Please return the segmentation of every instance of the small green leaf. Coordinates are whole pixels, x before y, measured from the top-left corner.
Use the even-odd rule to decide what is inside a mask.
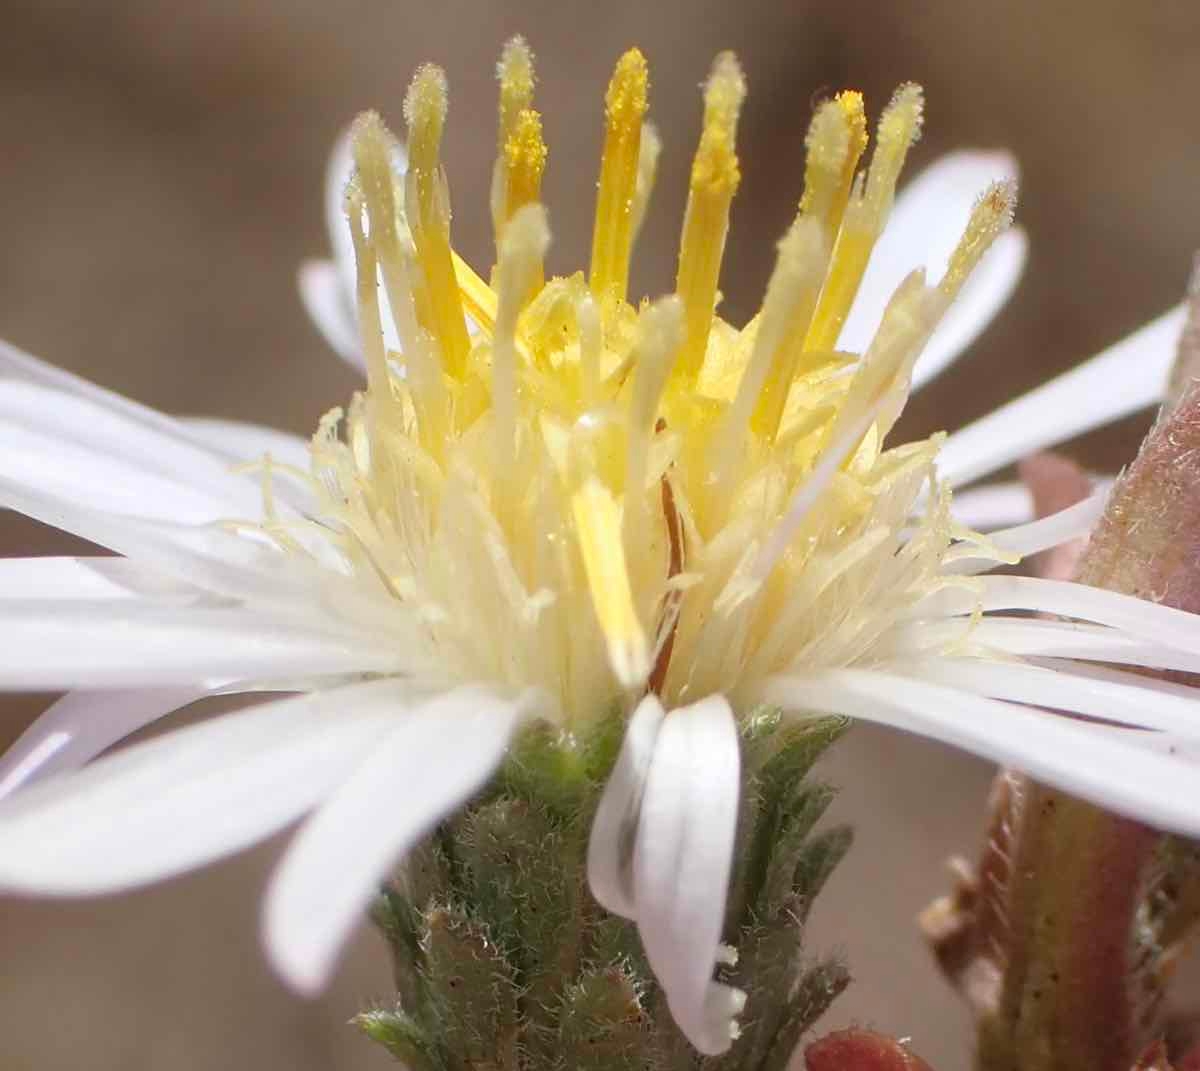
[[[353,1021],[368,1037],[382,1045],[398,1060],[402,1062],[412,1071],[438,1071],[445,1066],[436,1046],[425,1031],[405,1013],[398,1008],[392,1011],[381,1009],[365,1012],[355,1017]]]

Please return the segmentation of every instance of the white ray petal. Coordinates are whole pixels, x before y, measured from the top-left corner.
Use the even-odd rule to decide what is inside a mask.
[[[348,299],[339,270],[335,262],[327,260],[307,260],[301,264],[297,277],[298,289],[307,314],[329,346],[345,361],[360,373],[365,373],[365,364],[359,338],[356,314]]]
[[[0,342],[0,429],[5,439],[4,473],[16,480],[34,484],[47,478],[65,486],[85,488],[94,471],[96,480],[145,481],[148,486],[146,510],[157,510],[152,497],[164,486],[174,485],[174,494],[221,502],[220,515],[258,516],[261,512],[261,490],[255,480],[233,473],[226,457],[218,454],[180,422],[126,400],[35,360]],[[135,512],[127,503],[138,494],[137,487],[93,489],[88,497],[97,498],[106,490],[128,512]],[[20,454],[20,460],[7,458],[10,453]],[[34,467],[25,474],[23,463]]]
[[[1023,610],[1079,619],[1120,629],[1136,637],[1189,652],[1200,653],[1200,616],[1182,610],[1130,596],[1074,582],[1017,576],[988,576],[980,579],[982,596],[959,589],[945,589],[920,602],[914,610],[914,616],[973,613],[977,606],[985,612],[1000,610]]]
[[[143,567],[164,568],[167,573],[181,580],[200,579],[201,570],[194,567],[186,552],[242,564],[257,550],[261,554],[264,549],[221,529],[187,524],[156,524],[144,518],[115,514],[52,491],[14,482],[0,477],[0,505],[119,553],[137,558]],[[235,594],[246,596],[253,592],[239,585]]]
[[[445,816],[479,790],[497,767],[525,710],[521,703],[497,696],[480,687],[462,687],[407,713],[399,713],[395,726],[345,782],[299,831],[270,885],[264,911],[265,941],[274,964],[291,986],[308,995],[319,991],[328,979],[343,941],[358,922],[389,869]]]
[[[954,487],[969,483],[1027,455],[1055,445],[1161,402],[1185,315],[1184,306],[1177,306],[1106,350],[949,436],[938,456],[938,473]]]
[[[1136,675],[1102,677],[1081,673],[1070,673],[1040,665],[1002,663],[980,658],[941,658],[896,666],[897,671],[991,698],[1067,711],[1200,741],[1200,689],[1177,686],[1171,690],[1140,686]]]
[[[675,1021],[694,1046],[705,1055],[727,1051],[736,1033],[734,1021],[745,1001],[742,993],[712,980],[721,939],[737,821],[740,760],[738,734],[732,711],[723,696],[712,696],[692,705],[669,712],[659,731],[643,795],[634,856],[634,879],[638,926],[649,964],[662,986]]]
[[[0,452],[0,480],[41,494],[61,498],[83,508],[127,516],[140,516],[196,525],[230,519],[257,520],[261,514],[261,493],[237,494],[237,480],[229,475],[230,493],[213,492],[202,483],[190,483],[184,473],[178,478],[137,466],[98,449],[0,424],[5,449]],[[12,505],[0,498],[0,505]]]
[[[1000,551],[1018,555],[1023,558],[1088,534],[1102,515],[1108,499],[1109,488],[1094,492],[1085,499],[1055,513],[1024,524],[990,533],[989,542]],[[976,574],[995,567],[995,559],[988,557],[973,557],[954,560],[947,568],[947,572],[959,574]]]
[[[840,350],[863,353],[878,328],[882,312],[897,287],[913,269],[925,265],[929,280],[940,279],[969,219],[974,204],[991,182],[1017,179],[1017,161],[1005,152],[962,151],[946,155],[924,170],[900,191],[887,224],[874,251],[858,294],[839,339]],[[926,347],[913,372],[914,390],[944,369],[984,329],[1010,296],[1023,268],[1027,243],[1022,232],[1014,229],[1001,237],[979,266]]]
[[[1159,753],[1139,743],[1142,732],[1113,728],[1107,733],[1065,717],[894,674],[858,669],[841,669],[804,677],[773,678],[764,687],[764,698],[794,712],[835,712],[936,739],[1014,769],[1103,807],[1163,829],[1193,837],[1200,833],[1200,782],[1195,765],[1177,756]]]
[[[656,695],[647,695],[638,705],[628,722],[619,755],[606,785],[593,821],[588,847],[587,866],[588,883],[594,897],[606,910],[629,919],[636,918],[637,909],[633,884],[633,851],[636,838],[639,808],[656,741],[664,718],[664,711]]]
[[[70,692],[57,701],[35,720],[0,757],[0,799],[30,783],[50,775],[79,768],[121,740],[147,725],[205,696],[209,692],[193,687],[154,689]]]
[[[389,731],[407,692],[403,682],[391,680],[360,684],[303,697],[276,701],[251,711],[223,716],[125,749],[79,770],[33,786],[0,802],[0,888],[34,894],[87,895],[123,890],[172,876],[241,850],[292,822],[326,797]]]
[[[992,616],[971,625],[963,621],[913,622],[894,630],[878,646],[879,655],[890,658],[918,654],[928,655],[960,650],[965,639],[970,649],[995,654],[1011,654],[1031,658],[1044,657],[1119,664],[1200,673],[1200,653],[1191,653],[1130,635],[1120,630],[1105,626],[1017,617]]]
[[[23,383],[42,387],[85,401],[144,426],[147,430],[157,432],[167,438],[176,438],[184,442],[192,441],[186,431],[177,421],[166,415],[21,351],[10,343],[0,339],[0,382]]]
[[[385,635],[332,631],[239,609],[162,606],[139,600],[0,600],[0,690],[60,691],[79,688],[133,688],[206,683],[231,678],[258,679],[345,673],[387,672],[396,669],[402,657],[393,650]]]
[[[45,557],[0,559],[0,600],[22,599],[27,600],[84,599],[92,600],[136,598],[136,591],[124,585],[110,572],[104,570],[105,558]]]
[[[45,401],[23,413],[19,403],[6,407],[10,420],[44,436],[53,426],[54,436],[75,441],[82,435],[84,443],[96,443],[97,431],[109,436],[97,447],[109,453],[117,453],[139,468],[154,467],[163,478],[189,484],[201,483],[225,499],[232,495],[239,508],[257,515],[258,481],[233,475],[229,462],[243,460],[230,455],[185,423],[53,366],[0,339],[0,392],[11,402],[13,390],[35,388]],[[277,498],[289,503],[289,487],[284,486]],[[95,417],[96,430],[88,430]],[[83,409],[70,406],[82,402]],[[291,503],[298,509],[305,503]]]
[[[206,417],[185,417],[181,420],[188,430],[205,441],[212,450],[220,453],[234,463],[255,462],[269,454],[274,461],[307,472],[310,466],[309,439],[276,428],[246,422]]]
[[[95,564],[122,584],[129,585],[144,593],[165,596],[181,593],[182,586],[191,586],[197,595],[206,591],[234,599],[303,613],[307,610],[328,613],[329,606],[322,607],[316,593],[329,598],[339,585],[348,591],[339,597],[341,603],[366,600],[368,593],[342,576],[335,546],[325,541],[316,526],[292,527],[287,530],[314,557],[312,561],[299,554],[285,554],[265,533],[253,530],[236,532],[212,525],[179,524],[112,513],[82,505],[68,497],[17,485],[0,477],[0,504],[134,559],[129,567]]]
[[[205,417],[182,417],[181,421],[195,438],[201,439],[209,449],[227,459],[235,472],[253,465],[261,499],[265,462],[270,459],[269,484],[271,497],[276,504],[280,502],[305,515],[312,515],[317,509],[311,470],[310,440],[275,428],[247,422]]]
[[[980,486],[957,492],[953,496],[951,510],[954,519],[961,524],[974,530],[983,532],[1027,523],[1035,518],[1032,496],[1027,486],[1021,481],[1009,481]]]

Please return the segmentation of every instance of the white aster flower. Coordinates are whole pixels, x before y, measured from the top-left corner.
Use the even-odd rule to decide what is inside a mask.
[[[652,304],[625,301],[630,253],[651,188],[658,141],[646,125],[646,70],[639,52],[622,57],[611,84],[590,273],[542,282],[548,228],[538,197],[545,157],[527,50],[514,41],[501,64],[501,149],[492,189],[499,259],[488,284],[450,248],[448,194],[438,156],[447,99],[440,70],[418,71],[406,104],[408,155],[367,115],[334,161],[330,214],[337,261],[307,265],[300,280],[308,306],[335,348],[367,373],[367,390],[324,420],[310,444],[265,429],[165,417],[6,347],[0,350],[0,502],[120,555],[0,561],[0,688],[68,691],[0,762],[0,889],[79,896],[127,888],[206,864],[304,818],[267,891],[263,925],[272,961],[297,989],[317,991],[378,884],[409,848],[485,783],[522,727],[537,719],[559,728],[563,745],[616,709],[628,718],[625,742],[593,825],[588,878],[601,904],[636,921],[678,1024],[703,1053],[728,1048],[743,996],[715,981],[739,794],[738,721],[761,701],[798,718],[835,712],[938,738],[1167,829],[1200,834],[1195,766],[1159,746],[1200,736],[1196,692],[1087,663],[1200,670],[1200,619],[1168,608],[1075,584],[984,573],[1087,531],[1103,507],[1103,493],[1058,515],[981,537],[951,513],[951,491],[1019,457],[1159,399],[1182,314],[1174,311],[1092,361],[949,438],[883,446],[910,390],[944,369],[1005,301],[1024,262],[1025,239],[1010,227],[1013,164],[1005,156],[965,153],[938,162],[892,204],[896,179],[922,119],[920,90],[902,86],[884,114],[868,168],[861,97],[847,92],[821,106],[812,121],[804,196],[758,315],[740,331],[713,314],[728,214],[739,176],[733,136],[745,88],[732,56],[713,66],[683,231],[676,294]],[[262,694],[257,706],[89,761],[134,730],[205,695]],[[1003,487],[975,505],[994,520],[1028,512],[1024,500]],[[1052,710],[1117,720],[1100,726]]]

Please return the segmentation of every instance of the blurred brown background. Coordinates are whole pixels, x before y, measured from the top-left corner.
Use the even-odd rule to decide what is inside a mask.
[[[814,95],[851,84],[879,108],[899,80],[918,79],[929,91],[928,126],[915,166],[952,147],[1011,147],[1023,162],[1022,221],[1032,234],[1032,260],[1014,301],[975,351],[911,407],[907,431],[956,426],[1091,352],[1177,300],[1200,227],[1194,195],[1200,175],[1200,6],[1095,0],[894,4],[765,0],[587,4],[487,3],[137,2],[97,5],[49,0],[0,4],[0,334],[31,351],[165,410],[260,420],[303,433],[356,386],[305,321],[292,286],[297,262],[324,251],[321,186],[327,146],[355,111],[375,105],[398,126],[404,85],[419,60],[444,63],[453,85],[447,154],[459,248],[477,263],[491,250],[485,197],[494,141],[493,66],[502,41],[523,31],[538,54],[550,161],[546,187],[556,239],[552,267],[574,266],[587,252],[600,129],[600,100],[610,64],[626,45],[640,43],[653,65],[652,109],[667,146],[634,285],[654,292],[670,287],[686,171],[700,112],[697,88],[718,48],[738,50],[752,87],[741,136],[745,174],[726,263],[727,313],[751,313],[800,188],[803,137]],[[326,999],[310,1006],[290,998],[266,971],[256,946],[257,894],[278,844],[154,891],[87,904],[0,900],[0,1068],[90,1071],[225,1069],[364,1071],[393,1065],[344,1024],[353,1012],[389,990],[382,950],[364,930]],[[843,788],[838,811],[859,823],[859,844],[816,910],[815,945],[846,949],[859,980],[825,1025],[859,1021],[905,1036],[944,1071],[968,1066],[965,1016],[934,973],[910,919],[944,884],[940,863],[951,851],[973,848],[988,770],[941,748],[864,728],[826,766]],[[1127,459],[1149,415],[1074,446],[1096,468]],[[5,517],[1,549],[46,552],[65,540]],[[47,700],[42,696],[0,704],[0,745],[14,737]]]

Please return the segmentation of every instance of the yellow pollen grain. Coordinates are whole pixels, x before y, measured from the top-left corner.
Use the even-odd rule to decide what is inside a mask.
[[[868,140],[862,94],[854,91],[845,91],[820,106],[814,115],[806,137],[806,163],[804,192],[800,205],[801,214],[821,220],[831,240],[838,231],[851,190],[855,172]]]
[[[618,62],[606,94],[606,129],[595,214],[589,283],[597,298],[610,294],[623,301],[626,295],[633,234],[633,205],[637,184],[642,124],[648,105],[648,71],[644,55],[636,47],[625,53]]]
[[[702,366],[713,319],[722,259],[728,230],[730,206],[741,179],[735,144],[737,123],[746,93],[745,79],[732,52],[718,55],[705,88],[703,129],[692,167],[689,194],[680,246],[676,291],[685,302],[686,334],[679,364],[681,373],[694,381]]]
[[[898,88],[879,122],[875,147],[867,175],[856,180],[840,224],[827,276],[805,345],[806,350],[830,350],[834,348],[866,269],[872,250],[887,220],[894,197],[896,184],[910,148],[919,137],[923,115],[923,95],[919,86],[909,83]]]
[[[427,290],[426,308],[417,307],[426,328],[438,342],[446,372],[458,379],[463,377],[470,347],[459,290],[455,277],[449,237],[450,211],[439,159],[440,147],[448,105],[445,74],[438,66],[426,65],[417,70],[406,96],[404,110],[409,132],[408,148],[410,161],[407,179],[409,195],[406,199],[409,222]]]
[[[991,184],[974,206],[967,226],[950,259],[945,275],[938,287],[946,297],[952,299],[999,235],[1010,226],[1015,211],[1017,194],[1015,182],[1003,181]]]

